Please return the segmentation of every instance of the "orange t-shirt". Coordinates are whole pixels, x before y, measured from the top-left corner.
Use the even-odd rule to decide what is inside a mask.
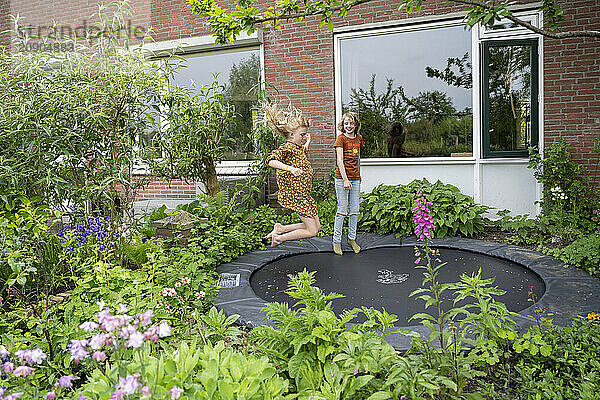
[[[339,134],[335,140],[334,147],[339,147],[343,148],[343,161],[346,174],[349,180],[361,180],[360,173],[359,163],[360,155],[360,149],[363,144],[363,137],[358,133],[355,138],[351,139],[343,134]],[[335,178],[342,179],[336,160]]]

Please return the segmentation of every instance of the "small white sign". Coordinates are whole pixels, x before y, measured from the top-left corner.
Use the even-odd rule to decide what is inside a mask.
[[[229,288],[238,287],[240,282],[240,274],[222,273],[217,284],[218,288]]]

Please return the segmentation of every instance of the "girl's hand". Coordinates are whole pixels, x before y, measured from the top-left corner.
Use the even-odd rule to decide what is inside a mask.
[[[291,175],[298,176],[304,173],[304,171],[302,169],[294,167],[290,167],[292,168],[289,168],[289,172],[293,174]]]
[[[350,181],[348,180],[344,180],[344,189],[346,190],[350,190],[352,189],[352,185]]]

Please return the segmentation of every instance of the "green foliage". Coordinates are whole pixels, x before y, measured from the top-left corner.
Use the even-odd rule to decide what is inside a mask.
[[[568,265],[576,266],[585,270],[592,275],[600,276],[600,234],[596,233],[575,240],[568,245],[562,248],[556,248],[554,249],[543,246],[538,249],[546,254],[551,255],[559,259]]]
[[[292,0],[275,4],[265,10],[253,7],[253,0],[247,0],[237,3],[231,10],[222,8],[212,0],[188,0],[193,12],[205,17],[217,43],[225,44],[233,41],[242,31],[250,34],[256,31],[256,25],[263,24],[265,29],[281,29],[282,21],[291,20],[302,21],[305,17],[315,15],[320,17],[319,27],[327,26],[330,31],[334,28],[333,18],[337,15],[343,19],[354,6],[365,3],[365,1],[345,0],[334,3],[318,0],[307,2]],[[497,4],[481,3],[471,3],[463,9],[467,12],[464,20],[467,26],[472,27],[479,23],[486,26],[490,26],[503,18],[508,17],[527,28],[532,29],[527,23],[518,18],[508,8],[509,2],[501,2]],[[564,12],[551,0],[545,0],[538,9],[544,12],[544,18],[550,21],[548,29],[540,29],[535,31],[544,35],[558,38],[574,36],[600,36],[597,32],[592,31],[588,34],[577,32],[566,32],[562,35],[551,32],[562,22]],[[420,11],[424,0],[399,0],[397,8],[399,12],[405,12],[409,14]],[[464,6],[460,1],[450,0],[450,3],[459,3]]]
[[[362,196],[360,225],[362,229],[382,234],[395,232],[399,235],[413,235],[412,211],[413,203],[417,193],[421,191],[427,195],[428,200],[434,203],[435,207],[430,214],[435,218],[436,236],[441,237],[448,235],[457,236],[455,235],[469,236],[482,231],[484,226],[482,214],[486,211],[487,207],[475,204],[472,197],[462,194],[454,185],[445,185],[439,181],[433,184],[424,179],[414,181],[406,185],[388,186],[382,185],[378,186],[370,193]]]
[[[585,170],[583,166],[571,160],[571,156],[568,150],[568,146],[563,137],[545,149],[545,154],[543,160],[536,148],[530,148],[529,167],[534,170],[534,175],[539,183],[543,184],[543,199],[541,203],[543,212],[549,214],[559,211],[575,213],[591,213],[589,200],[592,194],[588,187],[588,183],[585,177]]]
[[[289,290],[285,292],[297,300],[297,311],[282,303],[269,303],[265,309],[274,326],[259,326],[252,331],[252,337],[257,341],[257,349],[265,353],[280,367],[282,372],[290,377],[301,399],[322,397],[329,399],[360,399],[368,397],[382,383],[376,377],[386,371],[394,361],[395,353],[392,347],[384,341],[382,334],[388,328],[392,326],[396,318],[384,312],[366,308],[349,310],[338,316],[331,309],[331,300],[341,296],[335,293],[325,294],[317,287],[312,286],[314,272],[304,271],[295,276],[290,276]],[[366,322],[348,328],[347,324],[355,318],[359,312],[367,318]]]
[[[89,380],[79,392],[87,398],[95,400],[110,399],[120,376],[138,374],[140,381],[151,383],[152,394],[158,398],[172,398],[169,391],[175,386],[184,390],[180,399],[217,400],[244,399],[253,400],[269,399],[274,400],[295,398],[287,394],[288,382],[276,374],[276,370],[264,356],[245,355],[219,342],[215,346],[208,344],[200,347],[193,341],[189,343],[180,342],[175,349],[159,354],[152,354],[146,350],[135,354],[127,363],[125,372],[116,365],[108,365],[106,369],[95,369]]]
[[[198,88],[187,88],[183,86],[174,86],[170,88],[169,93],[162,97],[162,106],[167,110],[164,116],[169,122],[167,126],[159,129],[153,139],[153,147],[144,153],[144,157],[153,173],[172,179],[180,179],[201,180],[210,196],[216,195],[219,190],[216,172],[216,164],[222,160],[226,150],[233,139],[226,136],[232,124],[234,108],[227,101],[219,82],[215,79],[212,84]]]
[[[504,364],[499,366],[488,375],[491,379],[486,394],[491,398],[517,398],[529,400],[536,400],[541,398],[596,399],[600,385],[600,376],[597,372],[600,366],[599,359],[600,325],[597,318],[593,313],[587,318],[576,318],[571,325],[566,327],[550,327],[544,331],[534,328],[515,343],[516,354],[510,356]]]
[[[150,125],[146,114],[161,85],[163,72],[145,59],[141,51],[129,49],[113,35],[104,34],[98,36],[89,47],[75,42],[76,51],[59,53],[0,52],[0,79],[2,86],[0,94],[0,191],[2,195],[23,191],[28,197],[41,196],[45,202],[59,209],[68,204],[82,207],[86,201],[91,201],[96,207],[104,209],[113,216],[121,216],[118,203],[127,212],[136,190],[145,182],[133,179],[130,167],[139,155],[138,139]],[[124,17],[118,10],[112,20],[101,14],[99,24],[93,28],[101,32],[120,32]],[[17,34],[15,40],[25,40]]]

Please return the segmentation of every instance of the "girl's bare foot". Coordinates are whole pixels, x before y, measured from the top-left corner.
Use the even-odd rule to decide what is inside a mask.
[[[265,239],[268,239],[273,237],[273,235],[279,234],[281,233],[281,229],[283,226],[279,223],[275,223],[273,229],[269,234],[265,236]]]
[[[271,236],[271,247],[275,247],[282,243],[278,240],[279,236],[281,236],[276,233],[272,233]]]

